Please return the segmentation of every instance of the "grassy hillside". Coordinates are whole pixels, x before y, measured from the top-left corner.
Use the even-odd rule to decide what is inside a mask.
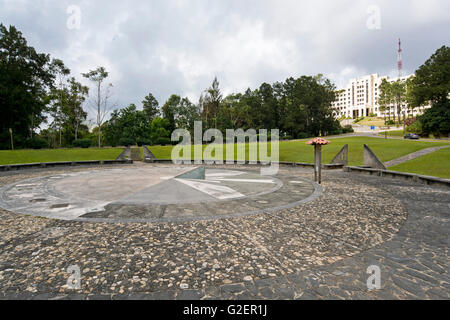
[[[389,170],[414,173],[419,174],[440,177],[450,179],[450,148],[446,148],[437,151],[412,160],[406,162],[389,168]]]
[[[363,162],[363,145],[366,144],[372,149],[383,162],[395,159],[405,155],[419,150],[425,148],[449,144],[450,142],[432,142],[384,139],[365,137],[340,138],[330,139],[331,144],[323,147],[323,161],[328,164],[336,154],[345,144],[349,144],[349,165],[361,165]],[[284,141],[280,142],[280,161],[303,162],[313,163],[313,152],[313,147],[305,144],[307,140],[297,140],[295,141]],[[170,159],[173,146],[153,146],[149,148],[157,158],[164,159]],[[224,145],[223,148],[224,159],[226,152],[226,148],[231,146]],[[248,154],[249,146],[247,143],[245,146],[247,156]],[[234,145],[235,151],[238,146]],[[268,149],[270,150],[270,144]]]
[[[121,148],[89,148],[87,149],[54,149],[32,150],[18,150],[10,151],[0,150],[0,165],[11,164],[20,164],[29,163],[48,162],[71,161],[100,160],[114,160],[119,156],[123,149]]]
[[[372,149],[383,162],[395,159],[424,148],[449,144],[450,142],[434,142],[384,139],[367,137],[346,137],[330,139],[331,144],[323,147],[323,159],[324,163],[329,163],[336,154],[345,144],[349,144],[349,165],[361,165],[363,162],[363,144],[369,145]],[[111,160],[116,158],[121,152],[121,148],[91,148],[87,149],[62,149],[32,150],[0,151],[0,164],[13,164],[43,162],[98,160]],[[305,144],[307,140],[297,140],[295,141],[284,141],[280,142],[280,161],[299,162],[313,163],[313,147]],[[153,146],[149,148],[155,155],[158,159],[170,159],[173,146]],[[215,145],[217,148],[216,152],[223,151],[223,158],[226,159],[226,149],[232,147],[229,145]],[[245,144],[246,157],[248,158],[249,148],[249,144]],[[235,152],[235,160],[238,145],[233,145]],[[208,146],[203,146],[204,151]],[[270,143],[268,147],[270,155]],[[214,151],[211,155],[215,156]]]

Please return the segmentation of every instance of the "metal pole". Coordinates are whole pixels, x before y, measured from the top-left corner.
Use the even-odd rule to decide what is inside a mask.
[[[14,150],[13,137],[13,133],[11,128],[9,128],[10,137],[11,141],[11,149]]]
[[[314,166],[315,178],[315,182],[319,182],[317,183],[321,184],[321,145],[316,145],[314,146],[315,150],[315,162]]]
[[[322,182],[322,147],[320,144],[318,148],[318,155],[317,155],[319,159],[318,170],[319,168],[319,184],[323,183]]]

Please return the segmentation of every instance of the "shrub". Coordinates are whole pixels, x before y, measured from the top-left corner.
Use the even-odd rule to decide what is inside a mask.
[[[158,138],[157,138],[155,142],[156,145],[162,145],[160,146],[171,145],[172,143],[172,142],[170,138],[162,137]]]
[[[413,117],[405,119],[405,124],[406,126],[410,126],[416,122],[417,120],[417,118],[416,117]]]
[[[257,138],[259,142],[260,141],[265,138],[267,141],[271,141],[271,133],[269,132],[268,131],[267,135],[259,134],[257,134]],[[281,140],[284,140],[284,138],[281,138]]]
[[[25,147],[31,149],[39,149],[48,148],[48,143],[43,139],[39,137],[32,137],[34,138],[27,139],[24,144]]]
[[[334,128],[330,130],[325,132],[324,135],[328,136],[335,135],[339,135],[343,133],[342,130],[342,128]]]
[[[417,121],[412,124],[408,126],[407,125],[406,131],[409,133],[414,133],[419,135],[423,135],[423,131],[421,122],[419,121]]]
[[[301,132],[298,134],[297,133],[297,138],[300,139],[305,139],[311,137],[311,135],[307,133]]]
[[[280,139],[283,140],[291,140],[294,138],[292,136],[288,135],[285,136]]]
[[[146,145],[150,145],[151,143],[150,139],[143,138],[140,138],[136,139],[136,144],[141,147],[141,146]]]
[[[73,146],[76,148],[87,148],[91,147],[92,143],[91,139],[78,139],[80,140],[76,140],[73,142]]]
[[[430,108],[425,111],[423,115],[419,116],[418,119],[422,124],[423,132],[428,135],[432,134],[435,138],[439,138],[441,136],[448,136],[450,133],[450,101],[446,101],[441,103],[436,103]]]
[[[349,133],[353,133],[354,131],[353,127],[350,125],[345,125],[342,129],[342,133],[344,134]]]
[[[395,124],[394,120],[386,120],[385,123],[385,125],[395,125]]]
[[[0,150],[7,150],[11,149],[10,138],[9,132],[5,131],[4,133],[0,132]]]
[[[119,144],[122,146],[128,147],[129,146],[135,145],[135,140],[131,138],[123,137],[121,139],[120,137]]]

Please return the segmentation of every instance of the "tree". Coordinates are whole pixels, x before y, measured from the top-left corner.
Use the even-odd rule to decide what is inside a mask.
[[[87,117],[87,112],[85,112],[83,108],[83,104],[87,97],[89,92],[89,88],[76,81],[74,77],[73,77],[68,80],[69,90],[69,95],[67,101],[68,109],[68,120],[69,124],[74,130],[74,140],[77,140],[80,127],[83,121],[85,121]]]
[[[120,111],[120,115],[122,134],[122,138],[126,138],[132,140],[136,143],[141,144],[147,144],[142,142],[148,140],[150,135],[149,129],[150,127],[150,123],[147,118],[145,112],[137,110],[137,107],[133,104],[132,104],[125,108]]]
[[[407,102],[407,92],[406,83],[399,79],[394,82],[389,82],[385,79],[383,79],[380,88],[380,96],[378,101],[381,110],[389,110],[389,122],[390,120],[390,110],[393,105],[394,124],[396,122],[396,113],[398,117],[398,123],[401,124],[401,114],[403,109],[403,121],[404,131],[405,133],[405,110],[402,105]]]
[[[101,148],[101,128],[105,118],[109,111],[111,107],[110,102],[111,94],[111,90],[112,84],[108,84],[106,88],[103,87],[103,83],[107,77],[108,78],[109,74],[104,67],[99,67],[95,70],[91,70],[87,73],[83,73],[82,76],[88,79],[94,83],[96,87],[97,91],[97,96],[95,100],[95,103],[97,115],[96,122],[98,129],[98,147]]]
[[[403,130],[405,135],[405,110],[402,106],[406,99],[406,85],[404,81],[398,80],[390,84],[390,95],[392,102],[394,105],[394,112],[397,111],[398,118],[398,122],[400,125],[401,121],[401,114],[403,109]]]
[[[205,94],[203,104],[203,115],[205,119],[206,124],[208,128],[214,127],[215,129],[217,126],[217,116],[219,112],[220,106],[222,99],[222,94],[219,88],[219,83],[216,76],[211,86],[211,87],[205,90]]]
[[[388,83],[386,79],[383,79],[379,87],[380,91],[378,102],[380,110],[381,111],[382,111],[384,115],[385,125],[386,123],[386,112],[388,112],[388,119],[390,122],[391,118],[391,114],[390,110],[391,100],[390,86],[389,81]]]
[[[115,147],[119,144],[119,141],[122,135],[122,130],[120,118],[120,111],[118,110],[114,110],[111,114],[110,119],[103,124],[103,130],[104,140],[107,145]]]
[[[232,94],[225,97],[222,101],[222,113],[227,119],[230,125],[224,129],[234,129],[243,128],[247,126],[244,124],[249,122],[248,117],[248,111],[245,107],[241,102],[242,98],[242,94],[238,93],[239,94]],[[223,131],[223,128],[220,129]]]
[[[163,106],[162,109],[163,117],[168,120],[170,124],[170,129],[169,127],[170,132],[173,132],[176,128],[176,122],[175,120],[177,112],[178,107],[181,101],[181,97],[177,95],[173,94],[169,98]]]
[[[437,137],[443,134],[447,136],[450,132],[450,104],[449,100],[450,88],[450,47],[444,46],[439,49],[418,69],[412,82],[413,86],[410,94],[413,106],[418,106],[431,103],[431,108],[426,110],[422,116],[417,118],[421,122],[424,134],[433,134]]]
[[[50,59],[49,55],[41,53],[37,53],[35,49],[27,44],[26,40],[18,30],[13,26],[7,28],[2,24],[0,24],[0,137],[0,148],[10,148],[10,128],[14,138],[15,146],[21,146],[27,137],[33,137],[34,131],[46,119],[45,112],[48,99],[48,93],[53,84],[55,76],[50,67]]]
[[[194,105],[187,97],[182,99],[176,109],[176,113],[175,117],[176,127],[179,128],[183,128],[189,130],[193,135],[194,131],[194,122],[201,119],[197,107],[198,106]]]
[[[244,124],[244,128],[247,129],[251,128],[258,129],[262,128],[264,126],[263,122],[261,109],[262,107],[262,102],[258,90],[253,90],[247,89],[245,93],[243,94],[242,99],[242,104],[248,113],[247,123]]]
[[[67,119],[67,100],[68,96],[67,87],[65,83],[67,77],[70,73],[70,69],[65,66],[62,60],[58,59],[54,59],[52,62],[51,67],[53,71],[56,76],[57,83],[56,87],[52,88],[51,92],[50,97],[52,104],[49,110],[51,115],[53,119],[51,126],[59,135],[59,147],[63,146],[62,145],[62,136],[63,126]]]
[[[155,118],[154,118],[151,124],[151,140],[152,144],[162,144],[169,143],[171,139],[170,140],[171,134],[171,125],[168,119],[157,117]]]
[[[341,129],[339,122],[335,119],[333,111],[331,107],[332,102],[336,100],[336,87],[329,79],[325,78],[321,73],[313,77],[313,81],[309,80],[309,83],[313,89],[310,94],[313,94],[313,101],[309,108],[312,112],[307,114],[312,117],[311,121],[316,131],[309,131],[323,136],[333,134],[340,134],[339,130]]]
[[[411,112],[412,114],[416,108],[420,108],[420,106],[415,104],[415,98],[413,93],[414,91],[414,77],[411,77],[406,80],[405,88],[406,88],[405,96],[405,100],[407,104],[408,116],[409,117]]]
[[[336,132],[341,128],[337,124],[331,104],[335,98],[335,86],[320,74],[314,77],[308,76],[303,76],[297,79],[289,78],[282,84],[275,84],[278,99],[278,106],[280,117],[280,129],[285,133],[293,137],[299,138],[312,135],[318,136]]]
[[[231,128],[235,129],[240,128],[246,130],[250,128],[259,129],[269,129],[276,128],[280,129],[282,136],[290,135],[294,138],[339,133],[341,129],[339,122],[335,118],[331,104],[335,98],[335,86],[321,75],[311,77],[304,76],[297,79],[290,78],[283,82],[278,82],[272,85],[264,83],[256,90],[247,89],[244,93],[232,94],[222,98],[217,79],[214,80],[212,85],[200,98],[198,108],[206,128],[214,127],[225,133],[225,130]]]
[[[447,101],[443,103],[437,103],[433,105],[430,109],[426,109],[423,115],[418,117],[418,121],[422,124],[422,133],[426,135],[433,134],[438,139],[441,135],[448,136],[450,133],[450,101]]]
[[[144,98],[142,102],[144,111],[147,116],[148,121],[151,123],[154,118],[160,115],[159,106],[159,104],[155,97],[150,93]]]
[[[433,104],[444,103],[448,101],[450,89],[450,47],[444,46],[439,49],[417,70],[413,81],[412,96],[414,96],[414,105],[418,106],[430,103]]]
[[[148,121],[146,113],[137,109],[136,105],[130,104],[128,107],[118,110],[113,111],[110,119],[103,124],[104,138],[105,143],[114,146],[121,144],[121,140],[125,140],[134,144],[142,145],[143,144],[150,144],[150,122]]]
[[[54,147],[71,146],[74,141],[78,139],[80,126],[82,125],[82,122],[86,120],[87,115],[82,106],[88,94],[88,87],[84,86],[73,77],[66,80],[66,78],[70,71],[62,65],[62,61],[57,61],[58,71],[56,71],[59,81],[58,85],[51,90],[49,112],[53,119],[50,127],[52,130],[48,131],[47,134],[54,133],[52,134],[58,135],[58,143],[56,144],[56,138],[49,144]]]

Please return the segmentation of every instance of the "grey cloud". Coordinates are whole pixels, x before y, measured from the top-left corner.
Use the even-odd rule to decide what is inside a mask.
[[[224,92],[243,91],[248,87],[255,88],[263,82],[283,81],[286,77],[322,73],[341,85],[349,78],[367,73],[390,74],[396,67],[396,39],[401,36],[403,44],[405,72],[411,73],[439,47],[448,43],[450,3],[446,0],[416,1],[362,0],[270,1],[206,1],[122,1],[106,0],[88,1],[0,0],[1,23],[16,25],[36,49],[64,60],[80,81],[80,73],[104,64],[111,73],[111,80],[115,86],[115,95],[121,108],[131,103],[138,104],[148,92],[152,92],[162,104],[173,92],[196,100],[217,74]],[[81,8],[81,30],[67,30],[67,6],[74,4]],[[381,11],[381,30],[369,30],[366,26],[368,5],[377,5]]]

